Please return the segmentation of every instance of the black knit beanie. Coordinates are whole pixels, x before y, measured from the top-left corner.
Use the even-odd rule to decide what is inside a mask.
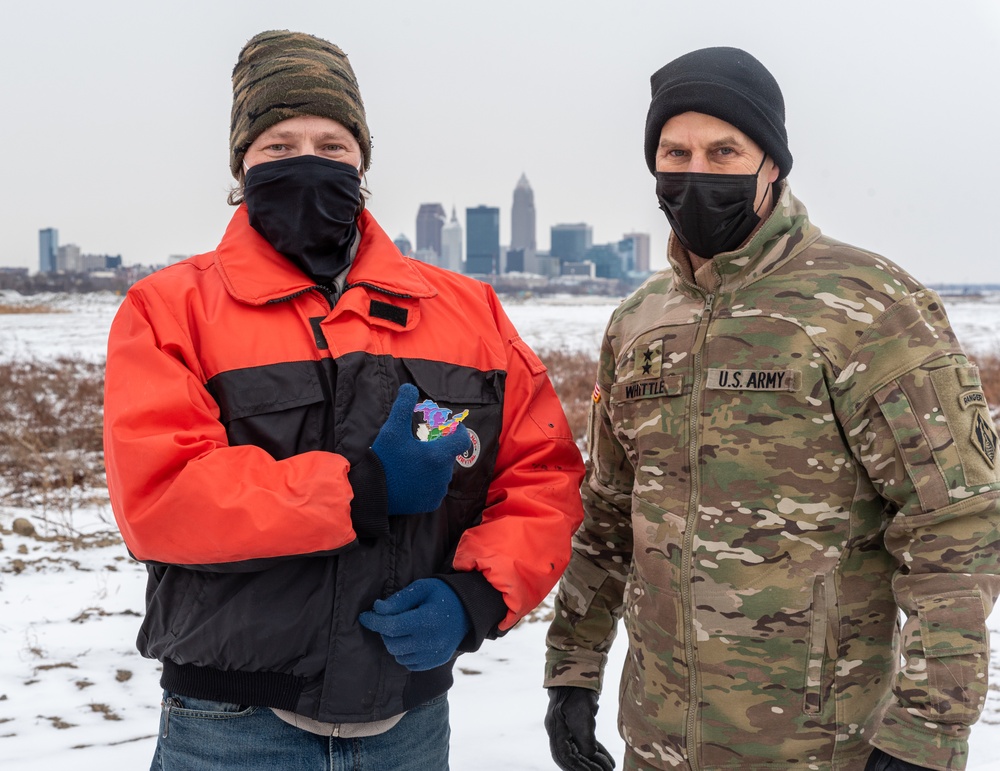
[[[655,174],[655,158],[663,125],[673,116],[690,111],[706,114],[730,123],[752,139],[769,155],[780,170],[779,180],[787,176],[792,166],[792,157],[787,145],[783,96],[774,77],[758,60],[743,50],[729,47],[714,47],[693,51],[670,62],[651,76],[652,99],[647,116],[645,130],[645,156],[650,171]]]

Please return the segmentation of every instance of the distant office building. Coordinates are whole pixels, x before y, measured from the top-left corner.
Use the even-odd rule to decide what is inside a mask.
[[[635,260],[635,240],[626,237],[619,241],[613,245],[620,262],[620,269],[623,276],[630,273],[634,272]]]
[[[57,252],[56,269],[60,272],[81,272],[83,268],[82,263],[82,259],[80,247],[74,244],[67,244],[59,247]]]
[[[563,261],[561,267],[561,275],[591,278],[595,278],[595,266],[592,262],[586,261]]]
[[[393,242],[394,244],[403,256],[409,256],[412,250],[412,245],[408,238],[403,234],[401,234],[395,238]]]
[[[554,257],[558,257],[564,261],[578,262],[583,260],[586,253],[592,244],[592,228],[584,223],[576,224],[558,224],[551,227],[551,239],[550,254]]]
[[[489,275],[498,273],[500,261],[499,220],[499,207],[478,206],[466,209],[466,231],[467,235],[466,258],[466,274]]]
[[[538,253],[536,256],[536,268],[534,272],[546,278],[554,278],[560,275],[560,259],[557,257],[553,257],[546,253]]]
[[[507,248],[505,255],[505,273],[516,273],[526,272],[525,267],[525,254],[526,250],[522,248],[521,249]]]
[[[454,205],[451,217],[448,223],[442,227],[441,238],[440,267],[456,272],[462,272],[463,250],[463,230],[457,219]]]
[[[514,190],[511,217],[511,232],[510,251],[521,251],[520,271],[536,272],[536,216],[533,191],[523,173]],[[507,273],[515,270],[507,261]]]
[[[642,273],[650,273],[650,235],[647,233],[634,233],[625,233],[622,240],[630,240],[632,243],[633,265],[626,270]]]
[[[90,272],[112,270],[121,267],[121,255],[91,254],[83,254],[80,258],[82,272]]]
[[[623,255],[620,250],[621,243],[596,245],[587,250],[584,261],[594,264],[594,276],[598,278],[615,279],[622,278],[624,273],[623,266]],[[627,242],[626,247],[626,255],[631,256],[631,242]]]
[[[421,204],[418,211],[416,222],[416,251],[428,250],[433,251],[435,255],[440,255],[442,250],[441,237],[443,226],[446,220],[445,210],[440,203],[432,203],[428,204]]]
[[[51,273],[57,271],[58,248],[58,230],[54,228],[39,229],[39,271],[43,273]]]

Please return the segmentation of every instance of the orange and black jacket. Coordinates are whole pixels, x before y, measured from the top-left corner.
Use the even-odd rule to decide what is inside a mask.
[[[361,627],[356,619],[374,603],[420,578],[437,575],[460,596],[473,628],[460,649],[470,650],[508,629],[548,593],[569,560],[571,536],[582,519],[579,488],[584,466],[543,365],[517,334],[488,285],[403,257],[367,211],[358,219],[362,237],[343,292],[335,303],[252,229],[241,205],[217,250],[166,268],[136,284],[128,293],[110,331],[106,376],[105,443],[108,485],[114,513],[130,553],[149,568],[146,612],[137,643],[142,654],[163,661],[163,687],[178,694],[289,710],[325,722],[362,722],[398,714],[445,691],[452,683],[451,664],[426,672],[410,672],[393,660],[377,635]],[[370,461],[370,448],[403,382],[415,383],[422,396],[458,413],[465,409],[474,447],[456,463],[448,495],[438,511],[421,515],[386,517],[384,480]]]

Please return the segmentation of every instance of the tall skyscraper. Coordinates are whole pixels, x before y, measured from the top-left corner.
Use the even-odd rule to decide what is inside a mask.
[[[427,250],[433,251],[435,255],[440,256],[442,248],[441,239],[442,228],[446,220],[445,210],[440,203],[426,203],[419,206],[416,222],[416,251]]]
[[[499,225],[499,207],[480,206],[466,209],[467,246],[466,251],[466,273],[471,274],[488,275],[498,273],[500,258]]]
[[[586,253],[592,244],[592,228],[584,223],[575,224],[558,224],[551,227],[551,242],[550,253],[552,257],[557,257],[564,261],[577,262],[583,260]]]
[[[457,219],[454,205],[451,217],[449,222],[443,226],[441,233],[441,243],[440,266],[446,269],[456,272],[461,272],[463,255],[463,230]]]
[[[39,271],[43,273],[51,273],[56,271],[57,260],[58,256],[58,230],[54,228],[39,229]]]
[[[631,240],[634,259],[634,264],[630,269],[639,273],[646,273],[650,272],[650,235],[647,233],[640,233],[634,232],[624,234],[623,240]]]
[[[533,191],[524,173],[514,189],[511,217],[511,235],[510,248],[511,252],[521,251],[522,256],[521,265],[519,270],[535,272],[536,254],[536,218]],[[510,262],[508,264],[508,271],[512,270]]]

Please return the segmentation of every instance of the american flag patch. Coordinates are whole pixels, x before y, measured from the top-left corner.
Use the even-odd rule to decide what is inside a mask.
[[[595,386],[592,397],[594,403],[596,404],[601,401],[601,390],[599,384],[595,383]]]

